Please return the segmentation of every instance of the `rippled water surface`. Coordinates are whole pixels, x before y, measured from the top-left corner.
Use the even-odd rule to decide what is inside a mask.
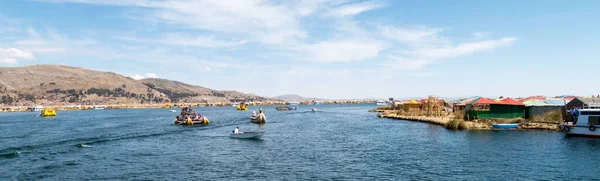
[[[0,113],[0,180],[236,180],[296,180],[301,179],[324,180],[379,180],[383,179],[396,180],[587,180],[600,178],[599,164],[600,139],[566,138],[560,133],[540,131],[449,131],[439,126],[422,123],[377,118],[366,110],[375,107],[370,105],[317,105],[318,112],[311,112],[309,106],[299,106],[298,111],[275,111],[275,107],[264,107],[269,122],[262,127],[249,122],[250,111],[237,111],[232,107],[208,107],[196,109],[211,120],[212,124],[205,126],[175,126],[172,121],[174,114],[165,109],[141,109],[86,111],[60,111],[55,119],[39,117],[34,113]],[[242,131],[264,129],[266,133],[261,140],[238,140],[227,137],[236,126],[240,126]]]

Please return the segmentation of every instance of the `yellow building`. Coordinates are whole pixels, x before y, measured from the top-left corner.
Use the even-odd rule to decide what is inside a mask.
[[[415,100],[408,100],[403,103],[403,110],[406,112],[413,112],[420,111],[421,109],[421,103],[419,101]]]

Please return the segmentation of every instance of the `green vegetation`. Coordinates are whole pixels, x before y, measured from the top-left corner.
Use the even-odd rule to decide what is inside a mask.
[[[11,104],[15,101],[14,98],[9,95],[3,95],[1,99],[2,104],[9,105],[7,104]]]
[[[198,96],[198,94],[192,93],[181,93],[173,92],[167,89],[165,89],[159,88],[152,84],[148,83],[145,83],[143,84],[149,87],[149,89],[153,89],[157,91],[166,95],[171,101],[172,102],[176,102],[182,98],[189,97],[193,97]]]

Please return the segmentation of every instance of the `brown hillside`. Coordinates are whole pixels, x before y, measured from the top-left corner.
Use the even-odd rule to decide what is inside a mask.
[[[231,91],[217,91],[202,87],[164,79],[151,79],[137,80],[111,72],[103,72],[74,67],[59,65],[35,65],[23,67],[0,67],[0,94],[2,98],[0,104],[60,104],[64,103],[79,104],[104,104],[127,103],[139,103],[196,102],[225,103],[241,101],[255,101],[266,100],[262,97]]]
[[[87,90],[91,88],[95,88],[112,89],[120,87],[129,92],[140,94],[144,94],[148,93],[145,85],[131,78],[110,72],[103,72],[74,67],[59,65],[36,65],[32,66],[9,68],[4,67],[0,68],[0,85],[10,91],[26,92],[33,94],[41,94],[53,89],[67,90],[71,89],[78,90]],[[157,91],[152,93],[158,94]]]
[[[248,94],[241,93],[236,91],[224,91],[214,90],[203,87],[170,80],[153,78],[139,80],[147,86],[164,94],[168,97],[181,102],[229,102],[252,101],[262,101],[267,99],[262,97]]]

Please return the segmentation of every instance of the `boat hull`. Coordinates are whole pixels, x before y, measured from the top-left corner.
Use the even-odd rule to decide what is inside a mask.
[[[585,137],[589,137],[600,138],[600,129],[597,129],[593,131],[587,126],[565,126],[568,127],[568,130],[563,127],[563,132],[564,132],[566,136],[572,136]]]
[[[518,126],[518,124],[492,124],[492,128],[497,129],[516,129]]]
[[[250,122],[255,123],[262,124],[266,123],[266,121],[262,121],[257,118],[252,118],[251,117]]]
[[[265,131],[259,131],[257,132],[246,132],[235,134],[230,134],[231,139],[232,138],[243,139],[257,139],[261,138],[264,132]]]
[[[175,125],[206,125],[210,124],[210,121],[208,119],[204,118],[205,119],[197,120],[192,120],[191,124],[189,124],[187,120],[179,120],[174,122]]]

